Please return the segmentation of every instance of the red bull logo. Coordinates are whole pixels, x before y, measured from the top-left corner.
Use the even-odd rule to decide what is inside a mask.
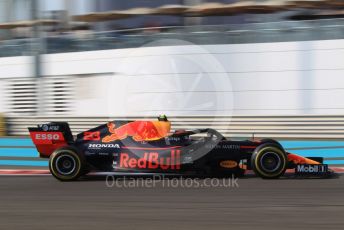
[[[180,150],[171,150],[170,156],[164,157],[158,156],[160,155],[156,152],[147,152],[143,154],[143,157],[139,158],[134,158],[129,156],[129,154],[125,153],[121,153],[120,158],[120,167],[123,168],[129,168],[148,169],[152,169],[173,170],[178,170],[181,168],[180,163]]]
[[[107,124],[108,130],[111,134],[103,138],[102,141],[106,143],[118,140],[122,140],[130,136],[136,141],[148,141],[157,140],[166,136],[167,136],[170,131],[170,126],[171,126],[170,122],[166,121],[134,121],[121,126],[116,128],[115,124],[111,122]]]

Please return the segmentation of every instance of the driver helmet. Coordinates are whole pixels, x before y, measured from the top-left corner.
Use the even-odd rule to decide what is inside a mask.
[[[167,116],[165,115],[159,115],[158,117],[158,121],[168,121]]]

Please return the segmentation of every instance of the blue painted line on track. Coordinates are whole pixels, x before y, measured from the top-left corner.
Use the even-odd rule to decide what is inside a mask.
[[[23,147],[34,147],[34,145],[31,139],[29,138],[0,138],[0,147],[3,146]]]
[[[39,154],[36,149],[32,148],[0,148],[0,157],[39,157]]]
[[[47,167],[48,165],[48,161],[34,161],[18,160],[0,160],[0,165],[15,166],[38,166]]]
[[[329,165],[333,164],[337,165],[336,164],[340,165],[344,164],[344,160],[326,160],[325,159],[324,164],[329,164]]]
[[[280,142],[284,148],[288,149],[289,148],[302,148],[319,147],[329,147],[344,146],[344,141],[318,141],[320,140],[312,141],[292,141],[288,140],[286,141],[280,141]]]

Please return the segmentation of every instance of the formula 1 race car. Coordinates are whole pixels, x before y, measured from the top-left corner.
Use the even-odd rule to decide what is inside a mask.
[[[330,172],[329,166],[323,163],[323,158],[307,158],[286,152],[278,141],[271,139],[235,141],[226,138],[214,129],[199,129],[190,131],[180,130],[170,133],[171,124],[165,116],[160,116],[157,121],[115,121],[104,124],[79,134],[74,138],[67,122],[53,122],[29,129],[30,135],[39,153],[41,158],[49,158],[49,169],[53,176],[62,181],[75,180],[91,171],[110,171],[130,173],[162,173],[168,175],[201,175],[210,176],[243,175],[246,170],[252,169],[256,175],[266,179],[278,178],[285,174],[287,169],[295,169],[296,174],[324,175]]]

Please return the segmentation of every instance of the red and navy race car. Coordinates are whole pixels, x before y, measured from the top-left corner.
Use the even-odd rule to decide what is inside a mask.
[[[53,176],[62,181],[75,180],[91,171],[110,171],[132,173],[159,173],[175,175],[224,176],[235,174],[242,175],[248,170],[253,169],[256,175],[266,179],[278,178],[284,175],[287,169],[295,169],[296,174],[324,175],[331,172],[321,158],[307,158],[286,152],[278,141],[271,139],[235,141],[226,138],[214,129],[199,129],[190,131],[180,130],[170,133],[171,124],[165,116],[161,116],[155,121],[113,121],[99,126],[79,134],[74,138],[67,122],[53,122],[29,128],[30,135],[41,157],[50,158],[49,168]]]

